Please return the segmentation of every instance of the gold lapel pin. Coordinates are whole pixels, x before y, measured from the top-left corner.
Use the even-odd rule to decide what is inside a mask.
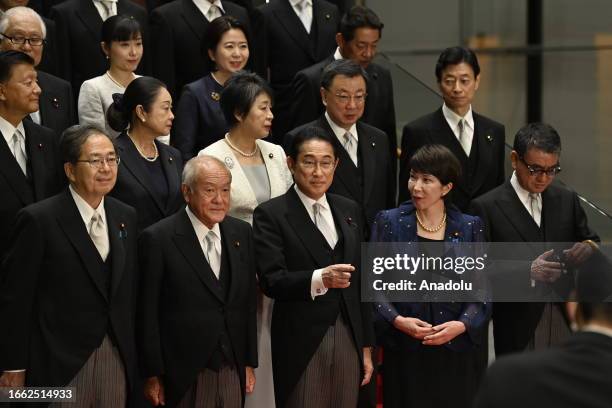
[[[220,94],[216,92],[212,91],[210,95],[213,100],[215,101],[219,101],[220,99]]]

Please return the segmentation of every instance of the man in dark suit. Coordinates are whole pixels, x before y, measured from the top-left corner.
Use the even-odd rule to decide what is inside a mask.
[[[572,321],[576,324],[578,331],[559,347],[543,351],[522,354],[505,357],[497,361],[491,366],[476,398],[475,408],[508,408],[512,407],[533,408],[549,407],[562,408],[602,408],[609,407],[612,401],[612,303],[598,303],[580,302],[576,304],[568,304],[567,308]]]
[[[139,313],[139,336],[143,374],[146,378],[145,395],[154,406],[160,405],[186,407],[242,407],[244,399],[244,390],[251,393],[256,382],[253,370],[257,365],[256,289],[252,235],[249,223],[225,215],[229,209],[231,174],[223,162],[208,155],[191,159],[185,166],[182,188],[187,208],[155,224],[144,231],[139,239],[142,273]]]
[[[116,0],[111,8],[104,3],[93,0],[67,0],[51,8],[50,15],[57,25],[58,50],[60,61],[60,76],[71,83],[76,100],[81,86],[84,81],[103,74],[108,68],[108,62],[101,50],[101,30],[103,21],[110,15],[120,14],[132,16],[138,21],[143,32],[144,55],[137,71],[141,74],[148,74],[151,70],[149,42],[148,18],[145,9],[129,0]]]
[[[334,60],[345,59],[350,59],[361,65],[368,74],[368,89],[364,114],[360,120],[383,131],[387,134],[390,153],[395,168],[395,163],[397,155],[397,143],[393,89],[390,73],[386,68],[372,62],[376,54],[377,46],[382,34],[383,24],[372,10],[362,6],[355,6],[341,19],[339,31],[336,35],[336,42],[338,46],[335,53],[319,63],[298,72],[293,79],[292,87],[294,94],[291,111],[292,128],[302,125],[319,117],[326,110],[320,98],[320,86],[323,69]]]
[[[438,84],[445,103],[441,108],[406,125],[403,130],[401,145],[399,180],[399,203],[409,199],[408,182],[410,176],[409,159],[416,150],[426,144],[440,144],[450,149],[460,161],[462,166],[462,176],[452,192],[452,203],[465,213],[471,200],[503,183],[504,179],[504,153],[505,135],[504,126],[472,111],[471,103],[479,86],[480,68],[475,54],[472,50],[461,47],[451,47],[443,51],[438,60],[435,70]]]
[[[2,136],[0,140],[0,203],[0,263],[9,244],[9,234],[17,212],[23,207],[56,194],[61,188],[62,178],[60,172],[61,162],[57,146],[57,138],[56,133],[23,118],[39,109],[40,89],[36,83],[36,73],[33,61],[28,55],[15,51],[0,52],[0,132]]]
[[[62,79],[41,70],[41,59],[43,55],[43,48],[47,47],[45,32],[45,26],[39,15],[32,9],[24,7],[14,7],[5,12],[0,19],[0,30],[3,34],[0,43],[0,50],[16,50],[27,54],[34,59],[38,75],[38,83],[41,89],[38,111],[30,114],[30,118],[36,123],[52,129],[59,135],[67,128],[76,123],[76,113],[72,91],[70,83]],[[31,43],[41,39],[46,41],[37,45]]]
[[[291,131],[285,136],[285,147],[290,146],[295,135],[305,127],[316,126],[326,131],[331,137],[338,152],[339,164],[329,191],[354,200],[361,205],[368,231],[371,223],[378,212],[384,209],[393,207],[395,196],[395,180],[389,152],[387,135],[380,130],[360,121],[364,111],[365,99],[369,89],[366,72],[355,61],[342,59],[333,62],[324,69],[321,80],[320,93],[326,112],[316,120]]]
[[[178,100],[183,86],[200,78],[208,73],[206,57],[206,51],[203,46],[204,35],[210,22],[215,18],[227,14],[233,16],[241,22],[250,30],[249,18],[246,9],[230,2],[217,0],[213,1],[178,0],[154,9],[151,14],[151,25],[153,44],[156,44],[153,50],[153,72],[156,77],[165,82],[174,99]]]
[[[547,124],[536,123],[527,125],[518,131],[510,157],[514,173],[509,181],[473,201],[470,207],[470,212],[481,217],[485,225],[487,240],[493,242],[560,242],[577,244],[565,251],[565,261],[567,265],[577,264],[587,259],[592,252],[593,241],[599,241],[598,237],[588,226],[586,216],[576,193],[554,182],[555,175],[560,171],[559,161],[561,149],[561,140],[556,130]],[[569,328],[564,314],[555,303],[503,303],[494,304],[493,315],[495,350],[497,355],[529,349],[545,348],[558,343],[566,338],[569,333]],[[553,250],[537,255],[533,263],[525,265],[524,282],[524,291],[536,291],[541,283],[555,282],[562,274],[562,265],[552,259]]]
[[[296,73],[324,59],[334,52],[336,45],[334,38],[338,30],[340,17],[337,7],[323,0],[272,0],[261,7],[265,27],[261,34],[265,54],[264,59],[265,72],[259,72],[262,76],[267,77],[269,72],[269,81],[275,93],[273,132],[270,139],[276,143],[281,143],[285,134],[292,128],[291,109],[291,102],[295,96],[291,84]]]
[[[126,403],[135,372],[134,301],[136,290],[136,244],[137,226],[135,209],[107,196],[115,182],[119,160],[110,138],[95,128],[77,125],[70,128],[63,135],[60,147],[70,187],[57,195],[24,208],[18,215],[4,267],[0,292],[0,314],[4,317],[3,334],[0,338],[0,367],[4,370],[0,384],[13,386],[75,387],[75,406],[123,407]]]
[[[369,383],[372,372],[371,352],[369,346],[373,345],[373,329],[371,325],[371,306],[360,302],[360,249],[362,238],[362,215],[357,203],[342,196],[328,193],[338,164],[337,146],[325,130],[309,126],[296,134],[289,147],[287,162],[296,184],[285,194],[258,206],[254,212],[254,227],[255,252],[260,285],[265,294],[275,299],[271,328],[272,358],[276,406],[286,408],[332,406],[341,408],[356,407],[360,385]]]

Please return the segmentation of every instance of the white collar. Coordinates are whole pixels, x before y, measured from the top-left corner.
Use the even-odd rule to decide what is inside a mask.
[[[193,1],[198,8],[206,15],[211,7],[213,5],[217,6],[221,11],[225,15],[225,11],[220,0],[216,0],[212,2],[210,2],[207,0],[193,0]]]
[[[323,209],[331,211],[330,207],[325,194],[317,200],[315,200],[309,197],[300,190],[297,184],[294,184],[294,188],[298,196],[308,212],[312,218],[314,218],[313,209],[313,204],[318,203]]]
[[[521,202],[528,208],[529,206],[529,196],[530,192],[521,186],[516,175],[516,171],[514,171],[511,177],[510,182],[516,193]],[[541,200],[541,193],[535,193],[539,203]]]
[[[307,7],[312,7],[313,3],[312,4],[312,0],[289,0],[290,3],[293,8],[296,8],[298,4],[303,2]]]
[[[608,336],[608,337],[612,337],[612,328],[609,327],[605,327],[601,325],[591,323],[583,326],[580,329],[581,332],[592,332]]]
[[[327,111],[325,113],[325,117],[336,137],[343,143],[344,141],[344,136],[347,130],[337,125],[330,117]],[[356,128],[356,123],[354,123],[349,129],[348,131],[355,140],[358,141],[358,136]]]
[[[96,209],[92,208],[74,189],[72,185],[69,185],[69,190],[80,214],[86,226],[89,227],[91,219],[96,211],[101,217],[102,221],[106,226],[106,219],[104,203],[104,196]]]
[[[340,60],[344,59],[344,58],[341,53],[339,47],[337,47],[333,56],[334,60]]]
[[[453,111],[444,103],[442,107],[442,111],[444,116],[447,121],[451,125],[451,129],[456,129],[461,119],[464,119],[466,123],[471,130],[475,130],[471,104],[468,111],[464,117],[460,116]]]
[[[0,131],[4,137],[9,147],[12,145],[12,139],[16,129],[20,131],[25,139],[25,132],[22,120],[17,127],[15,127],[5,119],[0,116]]]
[[[221,235],[220,228],[218,223],[214,225],[212,229],[209,229],[205,224],[200,221],[194,213],[190,210],[189,206],[185,206],[185,210],[190,220],[195,232],[198,239],[198,242],[202,243],[208,232],[212,230],[215,234],[217,238],[215,245],[220,242]]]

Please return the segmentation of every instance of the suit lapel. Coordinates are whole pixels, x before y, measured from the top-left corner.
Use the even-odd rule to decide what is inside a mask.
[[[2,140],[0,140],[0,172],[4,177],[6,181],[11,187],[24,205],[24,206],[32,203],[34,198],[28,188],[28,182],[24,174],[12,153],[2,134]],[[28,138],[26,135],[26,145],[28,142]]]
[[[126,222],[119,217],[118,212],[114,204],[111,200],[105,200],[105,209],[108,229],[112,263],[111,288],[111,298],[116,291],[122,279],[125,268],[126,253],[123,240],[127,237]],[[133,231],[128,231],[131,233],[136,233]]]
[[[329,22],[331,18],[331,14],[323,9],[322,3],[320,2],[313,1],[313,22],[311,28],[311,32],[316,29],[317,33],[316,34],[318,39],[328,38],[335,35],[338,27],[329,26]],[[317,45],[313,57],[317,61],[324,57],[324,55],[319,55],[321,50],[318,46],[324,43],[321,41],[317,41]],[[303,28],[303,24],[299,25]]]
[[[146,168],[140,157],[140,156],[133,143],[126,134],[122,134],[116,141],[117,146],[121,160],[121,165],[125,167],[143,187],[148,193],[155,204],[161,213],[165,215],[165,204],[161,203],[158,196],[153,191],[150,178]]]
[[[192,225],[186,212],[181,210],[175,217],[175,233],[174,240],[177,247],[192,267],[193,271],[207,288],[217,297],[220,302],[224,302],[223,294],[219,292],[220,288],[212,270],[207,262]]]
[[[236,233],[227,228],[227,222],[221,222],[220,225],[221,237],[224,243],[223,249],[227,252],[227,258],[229,261],[229,268],[224,273],[230,273],[230,286],[227,299],[228,303],[232,300],[237,288],[239,281],[235,275],[240,272],[239,267],[241,265],[240,258],[240,238],[234,234]]]
[[[314,60],[316,59],[310,44],[311,44],[310,39],[302,22],[293,9],[289,1],[285,0],[277,1],[278,7],[273,11],[280,25],[283,26],[288,33],[294,40],[296,44],[301,48]],[[313,26],[318,25],[319,24],[314,24],[314,19],[316,8],[313,4]]]
[[[32,181],[34,192],[34,196],[36,201],[40,200],[45,197],[44,185],[44,181],[49,178],[48,171],[45,165],[45,157],[46,151],[51,147],[45,145],[38,134],[34,131],[35,123],[25,120],[23,122],[28,155],[28,160],[30,164],[31,173],[30,177]]]
[[[356,235],[354,229],[361,227],[357,225],[357,220],[353,220],[348,213],[345,212],[347,211],[338,204],[333,195],[327,195],[327,198],[333,213],[336,224],[340,226],[344,241],[344,260],[352,259],[352,255],[355,250],[355,245],[359,244],[356,240]]]
[[[169,150],[164,148],[160,145],[158,141],[155,141],[158,149],[159,154],[159,158],[161,162],[166,178],[168,185],[169,198],[165,206],[161,202],[162,208],[168,209],[172,203],[173,197],[172,192],[180,190],[180,186],[181,182],[179,174],[176,167],[176,159],[169,154]],[[165,215],[168,211],[163,211]]]
[[[494,167],[492,161],[493,157],[492,148],[492,142],[494,135],[491,134],[489,128],[484,128],[479,115],[475,113],[473,113],[475,127],[474,134],[474,139],[477,140],[477,169],[475,173],[475,177],[471,184],[472,192],[478,191],[480,187],[484,182],[488,175],[488,170]]]
[[[549,187],[541,194],[542,198],[541,225],[543,223],[544,237],[547,242],[555,242],[555,233],[558,229],[557,226],[558,221],[564,218],[561,213],[561,205],[554,205],[560,201],[558,201],[559,197]]]
[[[357,124],[358,140],[361,161],[359,164],[360,169],[364,182],[363,201],[367,197],[369,197],[374,184],[376,172],[376,139],[374,135],[369,133],[364,130],[362,125],[359,121]]]
[[[304,246],[311,255],[319,267],[327,266],[329,262],[329,258],[326,251],[325,239],[312,221],[302,202],[293,188],[290,188],[286,195],[288,210],[286,216],[288,222],[294,230]]]
[[[87,229],[72,197],[70,191],[66,188],[63,199],[66,202],[62,205],[57,217],[59,226],[64,232],[78,254],[92,280],[104,299],[108,301],[108,295],[105,282],[102,277],[98,261],[100,256],[87,231]]]
[[[500,198],[496,200],[496,203],[501,212],[505,215],[509,223],[519,234],[525,242],[537,242],[541,241],[540,230],[539,228],[527,210],[521,202],[509,181],[507,181],[503,186],[502,194]]]
[[[79,1],[79,6],[76,12],[77,16],[80,18],[84,25],[90,32],[95,40],[99,41],[103,21],[94,4],[93,1]],[[118,14],[120,11],[118,8]]]
[[[468,173],[468,164],[467,162],[468,158],[457,138],[448,124],[444,116],[441,108],[439,108],[435,114],[430,133],[431,144],[440,144],[449,148],[453,154],[457,157],[461,164],[462,168],[462,174],[464,175]],[[459,184],[455,187],[461,190],[469,196],[469,192],[465,190],[465,183],[457,183]]]
[[[200,42],[202,40],[205,32],[208,25],[208,21],[197,6],[196,6],[192,0],[182,0],[182,15],[186,22]]]

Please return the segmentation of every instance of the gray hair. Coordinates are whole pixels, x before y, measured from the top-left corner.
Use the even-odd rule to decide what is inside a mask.
[[[63,163],[76,163],[80,156],[83,146],[91,136],[97,135],[101,135],[106,137],[114,144],[113,140],[103,131],[97,127],[92,125],[73,125],[63,132],[60,138],[59,148]]]
[[[224,163],[216,157],[208,155],[201,155],[193,158],[188,161],[185,165],[183,169],[182,176],[182,183],[186,185],[192,190],[194,185],[195,184],[198,172],[198,168],[203,167],[208,168],[212,165],[216,165],[225,171],[229,178],[231,184],[232,176],[230,171]]]
[[[18,19],[18,18],[26,16],[30,16],[34,18],[39,21],[41,27],[42,35],[43,39],[46,39],[47,32],[45,23],[41,17],[37,12],[32,9],[28,7],[19,6],[8,9],[0,18],[0,33],[5,33],[9,26],[12,18]]]

